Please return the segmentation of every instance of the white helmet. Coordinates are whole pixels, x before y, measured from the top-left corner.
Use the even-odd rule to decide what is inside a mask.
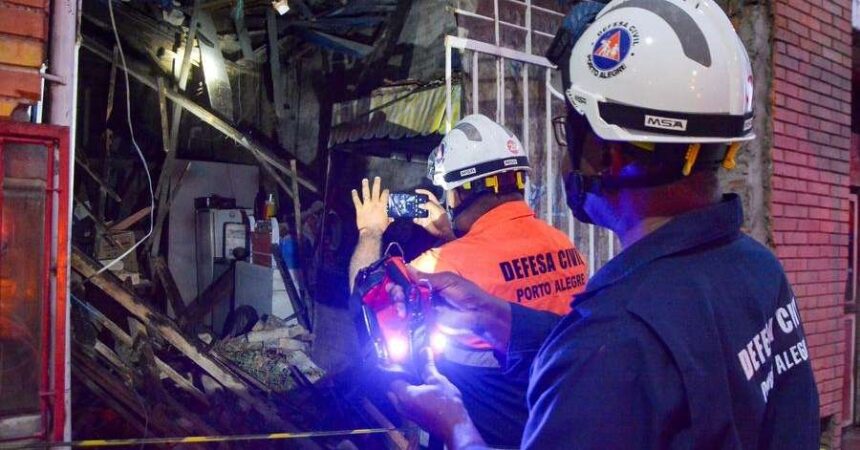
[[[436,186],[440,186],[445,190],[451,190],[476,180],[488,177],[499,173],[513,171],[529,171],[527,154],[517,137],[507,129],[481,114],[474,114],[466,117],[456,123],[430,155],[428,162],[428,176]]]
[[[604,7],[576,42],[570,54],[569,65],[570,86],[565,93],[576,111],[585,116],[592,130],[605,140],[663,143],[728,143],[753,139],[752,123],[753,81],[749,58],[731,23],[719,6],[709,0],[614,0]]]

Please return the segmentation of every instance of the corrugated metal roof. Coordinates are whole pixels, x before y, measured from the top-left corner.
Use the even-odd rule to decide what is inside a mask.
[[[375,89],[369,97],[335,104],[333,108],[332,127],[329,143],[329,147],[344,143],[375,139],[399,139],[430,135],[436,133],[444,133],[445,101],[445,85],[429,87],[400,86]],[[455,121],[460,117],[461,87],[455,84],[452,88],[452,114]]]

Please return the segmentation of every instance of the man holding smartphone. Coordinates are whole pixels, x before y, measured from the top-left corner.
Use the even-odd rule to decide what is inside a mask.
[[[515,135],[483,115],[470,115],[458,122],[431,154],[428,161],[428,177],[445,190],[446,207],[442,206],[430,191],[416,190],[428,200],[420,207],[427,212],[425,217],[416,217],[412,220],[445,243],[426,252],[409,263],[412,267],[426,273],[453,272],[471,281],[496,297],[535,310],[564,314],[570,310],[570,297],[584,289],[587,278],[586,264],[567,236],[538,218],[524,200],[526,174],[530,170],[526,152]],[[514,447],[519,444],[527,414],[525,398],[528,378],[521,373],[517,378],[502,371],[499,361],[488,343],[473,334],[452,336],[438,368],[461,390],[466,408],[488,443],[497,447]],[[364,179],[361,196],[356,190],[352,191],[360,238],[350,264],[350,279],[354,280],[357,271],[380,258],[382,233],[391,221],[388,208],[389,193],[381,188],[381,179],[375,178],[372,185]]]

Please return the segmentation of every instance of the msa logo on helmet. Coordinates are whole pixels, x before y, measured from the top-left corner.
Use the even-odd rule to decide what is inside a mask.
[[[459,175],[462,177],[472,175],[477,173],[475,166],[470,168],[459,171]]]
[[[687,120],[647,115],[645,117],[645,127],[679,131],[686,131],[687,127]]]
[[[639,33],[635,26],[631,26],[625,22],[615,22],[601,30],[598,38],[594,44],[592,52],[588,56],[587,65],[594,75],[601,78],[611,78],[626,70],[625,60],[632,54],[631,50],[639,41]]]
[[[503,166],[506,167],[514,166],[518,164],[517,159],[513,158],[511,159],[507,159],[503,161]]]

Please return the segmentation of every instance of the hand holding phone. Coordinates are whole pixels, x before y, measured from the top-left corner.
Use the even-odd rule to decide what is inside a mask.
[[[429,214],[427,210],[419,207],[429,201],[428,196],[423,194],[416,194],[405,192],[397,192],[389,194],[388,211],[388,216],[395,219],[402,218],[427,218]]]

